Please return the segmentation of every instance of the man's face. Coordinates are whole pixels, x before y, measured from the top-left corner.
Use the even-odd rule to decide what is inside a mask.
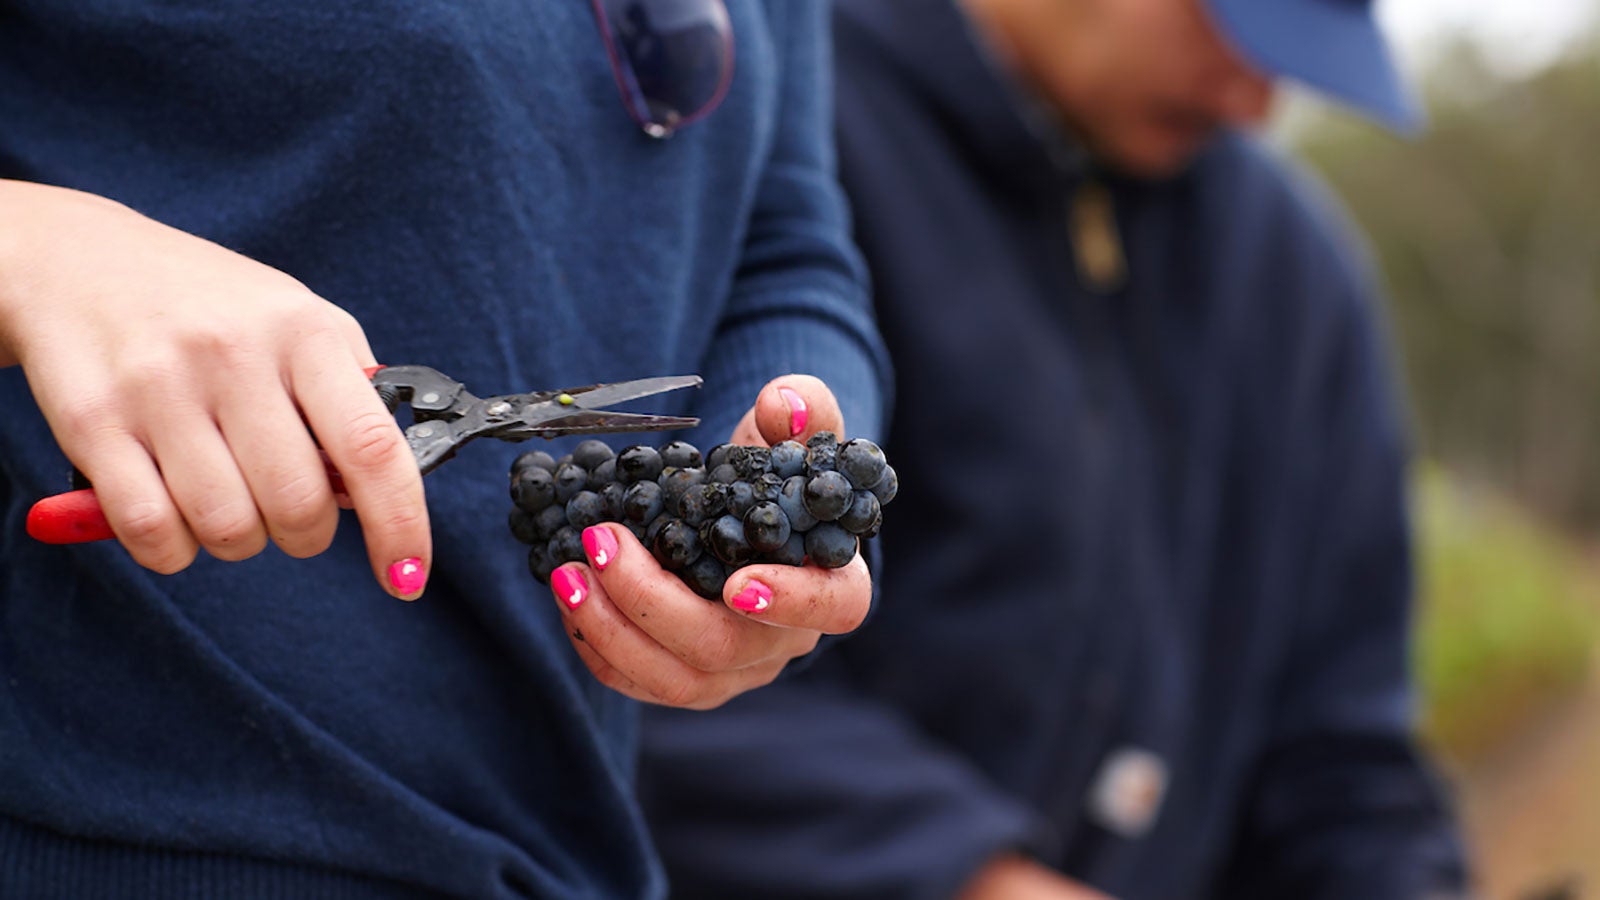
[[[1181,168],[1221,125],[1258,126],[1269,113],[1274,90],[1269,79],[1249,66],[1225,41],[1198,0],[1013,0],[1018,11],[1004,37],[1028,76],[1098,157],[1131,173],[1148,176],[1168,175]]]

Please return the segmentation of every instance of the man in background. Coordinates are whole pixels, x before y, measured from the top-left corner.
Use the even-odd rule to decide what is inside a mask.
[[[888,448],[902,487],[883,535],[883,597],[869,626],[799,675],[695,718],[654,710],[647,719],[642,794],[678,897],[929,898],[1415,898],[1459,895],[1466,869],[1450,816],[1412,740],[1413,705],[1407,665],[1411,580],[1402,429],[1369,270],[1348,229],[1315,185],[1241,133],[1267,118],[1277,77],[1292,77],[1403,131],[1418,121],[1365,3],[1350,0],[850,0],[836,5],[840,159],[899,379]]]

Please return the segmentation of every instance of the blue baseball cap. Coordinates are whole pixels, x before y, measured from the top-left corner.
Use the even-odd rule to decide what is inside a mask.
[[[1403,134],[1415,133],[1423,123],[1423,113],[1413,93],[1400,75],[1374,17],[1372,0],[1207,0],[1219,27],[1236,45],[1246,58],[1265,72],[1299,81]]]

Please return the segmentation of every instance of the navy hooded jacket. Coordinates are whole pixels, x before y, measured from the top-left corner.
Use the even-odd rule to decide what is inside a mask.
[[[1401,431],[1369,276],[1345,228],[1309,183],[1248,139],[1223,135],[1179,177],[1153,184],[1096,174],[1073,148],[1027,118],[1029,108],[988,62],[948,0],[849,0],[836,5],[840,162],[898,377],[888,450],[901,490],[883,525],[882,597],[873,621],[805,672],[700,716],[655,709],[647,714],[642,794],[677,897],[937,898],[951,896],[993,854],[1018,848],[1123,900],[1415,898],[1458,890],[1464,867],[1450,818],[1413,742],[1407,651],[1411,587]]]

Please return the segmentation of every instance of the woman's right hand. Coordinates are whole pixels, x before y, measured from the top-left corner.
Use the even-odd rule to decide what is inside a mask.
[[[201,547],[217,558],[237,561],[261,552],[269,538],[290,556],[309,557],[327,549],[336,529],[339,505],[318,450],[319,444],[343,477],[349,503],[359,515],[375,577],[387,592],[410,600],[420,593],[432,550],[420,472],[403,436],[362,370],[377,364],[357,321],[289,276],[210,242],[166,226],[107,199],[71,190],[12,181],[0,182],[0,366],[19,362],[64,454],[89,478],[116,537],[141,565],[166,574],[186,568]]]

